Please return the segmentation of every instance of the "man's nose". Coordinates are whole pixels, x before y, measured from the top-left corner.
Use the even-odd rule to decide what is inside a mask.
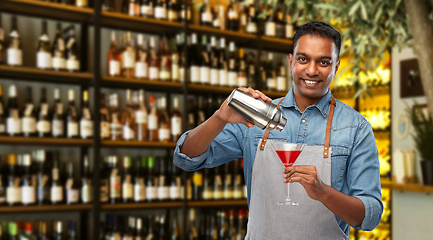
[[[313,77],[318,75],[318,69],[316,63],[313,61],[311,61],[308,65],[306,69],[306,73],[309,77]]]

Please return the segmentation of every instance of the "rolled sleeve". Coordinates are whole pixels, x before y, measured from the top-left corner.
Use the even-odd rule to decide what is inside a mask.
[[[359,226],[352,226],[358,230],[363,230],[372,231],[380,222],[383,208],[381,192],[380,173],[380,167],[378,159],[378,152],[374,135],[371,126],[368,122],[364,121],[359,127],[355,140],[351,155],[351,159],[348,166],[347,176],[347,180],[349,188],[349,195],[359,198],[365,206],[365,215],[361,225]]]

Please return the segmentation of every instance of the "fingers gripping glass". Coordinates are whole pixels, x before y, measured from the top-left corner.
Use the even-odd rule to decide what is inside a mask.
[[[285,167],[288,167],[293,165],[301,153],[306,144],[287,143],[281,142],[271,142],[271,146],[276,152]],[[291,200],[290,195],[290,183],[287,183],[287,185],[288,193],[284,202],[278,202],[275,204],[280,205],[298,205],[298,203]]]

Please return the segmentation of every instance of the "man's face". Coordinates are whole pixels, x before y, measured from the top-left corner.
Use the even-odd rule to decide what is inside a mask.
[[[317,36],[311,36],[307,34],[299,38],[293,54],[289,54],[288,61],[289,59],[290,69],[294,82],[294,94],[306,98],[314,99],[323,97],[326,93],[338,69],[339,63],[337,56],[336,47],[332,39],[324,38]]]

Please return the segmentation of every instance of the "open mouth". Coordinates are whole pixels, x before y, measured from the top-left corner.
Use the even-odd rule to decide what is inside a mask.
[[[322,80],[312,80],[302,79],[307,85],[312,86],[313,86],[317,84],[320,82],[322,82]]]

